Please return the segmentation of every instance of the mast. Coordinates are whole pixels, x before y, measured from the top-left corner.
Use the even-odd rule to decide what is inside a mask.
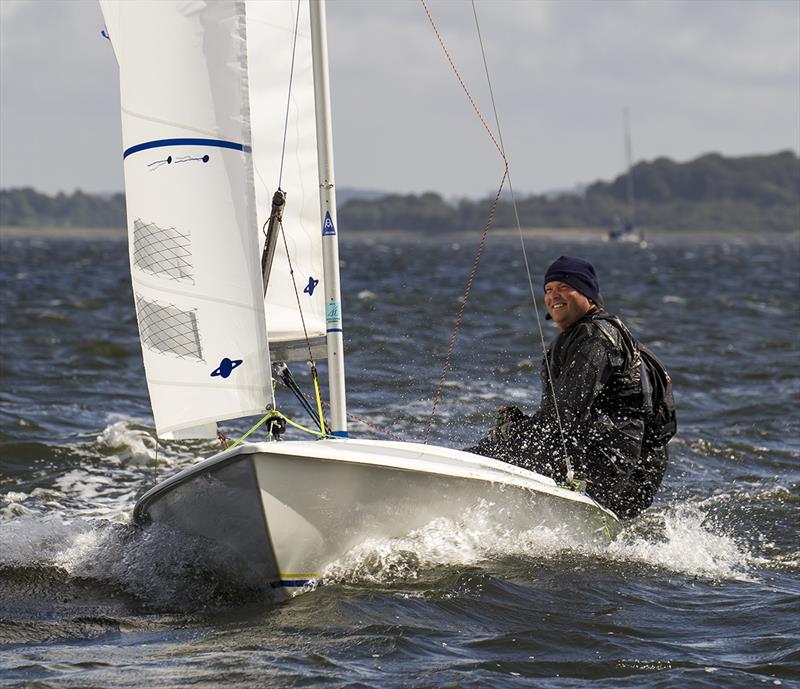
[[[627,177],[626,184],[628,211],[628,222],[632,228],[636,223],[635,210],[635,203],[633,177],[632,170],[632,150],[630,130],[629,108],[626,105],[623,110],[625,145],[627,169]]]
[[[342,318],[335,189],[334,180],[327,45],[325,0],[310,0],[310,9],[318,158],[320,191],[320,215],[322,223],[324,282],[326,305],[326,319],[331,430],[334,436],[347,437],[347,433]]]

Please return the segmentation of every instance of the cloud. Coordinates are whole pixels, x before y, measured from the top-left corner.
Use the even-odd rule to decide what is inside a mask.
[[[119,190],[122,186],[120,155],[121,142],[117,68],[109,43],[99,35],[104,23],[97,2],[68,2],[45,0],[9,3],[4,0],[0,39],[0,104],[2,112],[0,183],[3,187],[30,185],[49,191],[72,190],[78,186],[88,190]]]
[[[616,175],[624,168],[621,108],[631,107],[634,150],[637,160],[665,155],[682,160],[713,150],[732,155],[800,148],[800,3],[764,0],[757,2],[684,1],[654,2],[476,0],[476,7],[516,190],[523,192],[562,188]],[[451,71],[419,2],[336,0],[327,4],[337,181],[339,185],[402,191],[440,190],[448,195],[472,195],[492,192],[503,173],[499,158]],[[47,191],[62,189],[112,190],[122,187],[117,67],[109,46],[99,34],[103,21],[96,2],[54,1],[19,2],[3,0],[0,26],[2,58],[0,186],[31,184]],[[494,121],[470,2],[429,0],[429,6],[451,55],[488,121]]]

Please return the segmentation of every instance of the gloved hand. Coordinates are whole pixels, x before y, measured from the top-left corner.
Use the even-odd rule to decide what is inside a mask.
[[[508,440],[511,425],[526,418],[525,414],[517,407],[513,405],[503,405],[499,409],[495,418],[495,424],[488,434],[496,441],[504,441]]]
[[[525,414],[517,407],[513,405],[504,405],[499,408],[496,416],[495,423],[496,426],[502,425],[507,423],[520,421],[526,418]]]

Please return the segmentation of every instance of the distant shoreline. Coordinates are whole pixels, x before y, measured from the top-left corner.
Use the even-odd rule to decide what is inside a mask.
[[[124,238],[127,234],[126,229],[116,228],[86,228],[64,227],[7,227],[0,227],[0,237],[23,238],[27,237],[34,238]]]
[[[782,232],[777,231],[750,233],[742,231],[718,230],[703,230],[699,231],[679,230],[670,231],[662,230],[645,231],[645,240],[668,241],[763,240],[800,240],[800,228],[794,231]],[[127,234],[126,229],[116,228],[36,227],[0,227],[0,238],[37,238],[44,239],[57,238],[80,239],[124,239]],[[339,236],[345,241],[451,241],[477,240],[481,235],[480,231],[431,233],[412,230],[345,231]],[[549,240],[580,241],[607,241],[607,230],[599,228],[523,228],[522,233],[525,238],[537,238]],[[489,239],[514,239],[520,237],[517,229],[498,228],[489,230]]]

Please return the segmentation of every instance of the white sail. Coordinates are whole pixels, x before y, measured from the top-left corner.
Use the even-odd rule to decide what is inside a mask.
[[[307,360],[306,336],[315,344],[314,357],[325,357],[324,339],[326,332],[320,204],[309,2],[300,2],[298,14],[298,0],[274,0],[270,2],[247,1],[247,51],[250,68],[249,82],[258,223],[260,228],[269,220],[272,196],[279,186],[287,193],[282,225],[289,252],[287,257],[283,237],[277,237],[266,296],[266,309],[270,346],[274,358],[286,360]],[[296,40],[294,27],[299,16]],[[290,263],[294,273],[294,285],[290,272]],[[291,100],[289,96],[290,74],[291,80]],[[298,296],[303,319],[298,309]]]
[[[158,435],[205,437],[215,432],[215,421],[261,413],[271,399],[271,383],[253,185],[247,64],[245,5],[241,0],[198,2],[164,0],[128,2],[100,1],[120,69],[124,165],[132,282],[148,384]]]

